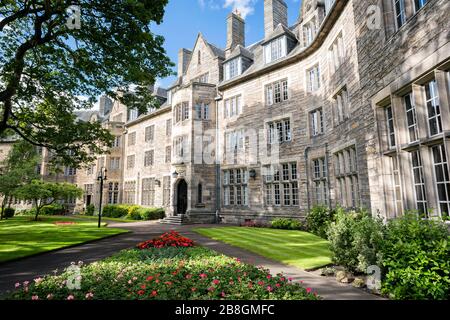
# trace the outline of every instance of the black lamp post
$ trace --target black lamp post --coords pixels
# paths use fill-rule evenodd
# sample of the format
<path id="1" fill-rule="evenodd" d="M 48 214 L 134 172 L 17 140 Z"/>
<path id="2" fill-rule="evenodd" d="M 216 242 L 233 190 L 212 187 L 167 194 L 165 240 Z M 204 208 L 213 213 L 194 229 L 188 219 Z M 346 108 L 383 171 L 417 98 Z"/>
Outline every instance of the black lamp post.
<path id="1" fill-rule="evenodd" d="M 105 167 L 101 167 L 97 180 L 101 181 L 100 182 L 100 194 L 99 207 L 98 224 L 98 228 L 102 227 L 101 226 L 102 207 L 103 189 L 103 184 L 106 179 L 107 181 L 107 170 Z"/>

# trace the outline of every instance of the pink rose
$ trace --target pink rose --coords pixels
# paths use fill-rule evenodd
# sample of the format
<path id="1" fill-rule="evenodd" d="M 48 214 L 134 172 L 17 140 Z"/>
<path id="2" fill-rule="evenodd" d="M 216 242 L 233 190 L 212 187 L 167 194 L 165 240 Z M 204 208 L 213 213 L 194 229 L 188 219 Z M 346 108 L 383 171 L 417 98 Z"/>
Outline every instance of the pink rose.
<path id="1" fill-rule="evenodd" d="M 37 295 L 33 295 L 32 298 L 32 300 L 39 300 L 39 297 Z"/>

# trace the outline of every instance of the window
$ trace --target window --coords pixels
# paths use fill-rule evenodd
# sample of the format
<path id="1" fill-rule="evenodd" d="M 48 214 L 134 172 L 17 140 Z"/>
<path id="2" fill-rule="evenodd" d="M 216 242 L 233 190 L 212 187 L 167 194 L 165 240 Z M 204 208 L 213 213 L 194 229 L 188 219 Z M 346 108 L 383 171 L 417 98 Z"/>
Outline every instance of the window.
<path id="1" fill-rule="evenodd" d="M 170 206 L 170 199 L 171 187 L 170 189 L 171 184 L 171 180 L 170 176 L 164 176 L 163 179 L 163 206 L 166 207 Z"/>
<path id="2" fill-rule="evenodd" d="M 310 122 L 311 136 L 317 136 L 320 134 L 324 133 L 324 129 L 323 112 L 322 108 L 318 108 L 320 109 L 315 110 L 310 113 Z"/>
<path id="3" fill-rule="evenodd" d="M 183 102 L 182 105 L 182 121 L 187 120 L 185 119 L 189 119 L 189 104 L 187 102 Z"/>
<path id="4" fill-rule="evenodd" d="M 175 152 L 175 156 L 178 157 L 182 158 L 184 156 L 185 150 L 185 146 L 186 140 L 185 142 L 185 137 L 181 136 L 180 137 L 176 137 L 174 141 Z"/>
<path id="5" fill-rule="evenodd" d="M 136 181 L 128 181 L 124 183 L 124 198 L 123 200 L 125 204 L 135 204 L 136 190 Z"/>
<path id="6" fill-rule="evenodd" d="M 86 173 L 87 175 L 91 175 L 94 174 L 95 166 L 96 165 L 92 164 L 87 168 Z"/>
<path id="7" fill-rule="evenodd" d="M 334 161 L 336 180 L 337 198 L 342 206 L 347 207 L 358 207 L 360 203 L 359 198 L 359 186 L 357 170 L 357 156 L 355 147 L 353 146 L 338 152 L 334 156 Z"/>
<path id="8" fill-rule="evenodd" d="M 393 107 L 389 106 L 385 108 L 386 125 L 387 127 L 388 141 L 389 147 L 392 148 L 396 146 L 395 129 L 394 124 L 394 120 L 393 115 L 392 108 Z"/>
<path id="9" fill-rule="evenodd" d="M 210 112 L 209 104 L 201 103 L 199 103 L 195 105 L 195 111 L 196 119 L 199 120 L 208 120 L 210 119 L 209 110 Z"/>
<path id="10" fill-rule="evenodd" d="M 417 11 L 420 10 L 428 1 L 429 0 L 414 0 L 414 5 L 415 3 L 414 7 L 416 12 Z"/>
<path id="11" fill-rule="evenodd" d="M 402 192 L 401 189 L 401 180 L 399 167 L 397 155 L 393 157 L 391 157 L 392 165 L 392 179 L 394 194 L 394 200 L 396 216 L 400 216 L 403 210 Z"/>
<path id="12" fill-rule="evenodd" d="M 118 157 L 111 157 L 110 160 L 110 170 L 116 170 L 120 169 L 120 158 Z"/>
<path id="13" fill-rule="evenodd" d="M 93 194 L 93 190 L 94 186 L 93 184 L 85 184 L 84 187 L 85 195 L 91 195 Z"/>
<path id="14" fill-rule="evenodd" d="M 202 199 L 203 201 L 203 192 L 202 185 L 200 182 L 197 187 L 197 202 L 198 204 L 202 204 L 203 203 Z"/>
<path id="15" fill-rule="evenodd" d="M 170 165 L 171 161 L 171 146 L 166 146 L 165 153 L 165 163 L 169 163 Z"/>
<path id="16" fill-rule="evenodd" d="M 330 69 L 332 73 L 336 72 L 336 71 L 341 65 L 344 61 L 345 57 L 345 51 L 342 33 L 340 33 L 336 38 L 331 46 L 330 45 L 329 52 L 329 59 Z"/>
<path id="17" fill-rule="evenodd" d="M 428 215 L 428 201 L 427 203 L 425 184 L 423 168 L 422 160 L 420 151 L 416 150 L 411 153 L 412 174 L 415 194 L 416 208 L 420 214 Z"/>
<path id="18" fill-rule="evenodd" d="M 313 179 L 315 200 L 315 204 L 322 205 L 328 205 L 328 185 L 327 180 L 328 178 L 326 161 L 324 157 L 316 159 L 312 160 L 313 166 Z"/>
<path id="19" fill-rule="evenodd" d="M 119 148 L 121 145 L 121 136 L 115 136 L 114 139 L 112 147 L 115 148 Z"/>
<path id="20" fill-rule="evenodd" d="M 128 109 L 128 119 L 126 120 L 131 121 L 132 121 L 136 119 L 137 119 L 138 115 L 138 109 Z"/>
<path id="21" fill-rule="evenodd" d="M 98 160 L 98 168 L 100 169 L 104 167 L 105 161 L 105 157 L 99 157 Z"/>
<path id="22" fill-rule="evenodd" d="M 131 169 L 134 168 L 135 164 L 135 155 L 129 155 L 127 158 L 127 169 Z"/>
<path id="23" fill-rule="evenodd" d="M 184 102 L 180 104 L 179 104 L 174 107 L 174 113 L 175 123 L 189 119 L 189 112 L 190 112 L 189 108 L 189 104 L 188 102 Z"/>
<path id="24" fill-rule="evenodd" d="M 330 12 L 331 8 L 333 5 L 335 1 L 336 0 L 325 0 L 325 15 L 326 15 Z"/>
<path id="25" fill-rule="evenodd" d="M 224 117 L 227 118 L 240 115 L 242 112 L 242 101 L 241 95 L 239 95 L 226 99 L 224 103 Z"/>
<path id="26" fill-rule="evenodd" d="M 142 179 L 142 200 L 141 202 L 143 206 L 154 206 L 155 196 L 155 178 L 146 178 Z"/>
<path id="27" fill-rule="evenodd" d="M 129 134 L 128 139 L 128 146 L 132 146 L 136 144 L 136 132 L 133 132 Z"/>
<path id="28" fill-rule="evenodd" d="M 146 167 L 155 165 L 154 164 L 154 150 L 148 150 L 150 151 L 146 151 L 144 155 L 144 166 Z"/>
<path id="29" fill-rule="evenodd" d="M 263 167 L 263 174 L 265 201 L 266 206 L 299 206 L 298 183 L 297 163 L 285 163 L 280 165 L 269 165 Z"/>
<path id="30" fill-rule="evenodd" d="M 429 132 L 430 136 L 436 135 L 442 132 L 442 125 L 438 94 L 436 82 L 434 79 L 425 85 L 426 104 L 428 112 L 428 116 Z"/>
<path id="31" fill-rule="evenodd" d="M 398 29 L 404 24 L 406 20 L 405 5 L 404 0 L 394 0 L 394 8 L 395 12 L 396 24 L 397 29 Z"/>
<path id="32" fill-rule="evenodd" d="M 118 203 L 119 191 L 119 182 L 109 182 L 108 187 L 108 204 L 116 204 Z"/>
<path id="33" fill-rule="evenodd" d="M 234 206 L 248 206 L 248 173 L 247 169 L 243 168 L 236 169 L 232 169 L 223 171 L 224 180 L 223 178 L 224 201 L 224 205 L 227 206 L 233 205 Z"/>
<path id="34" fill-rule="evenodd" d="M 348 93 L 346 87 L 343 87 L 336 95 L 334 98 L 334 121 L 335 125 L 337 125 L 343 122 L 347 119 L 348 115 L 348 107 L 349 102 L 348 97 Z"/>
<path id="35" fill-rule="evenodd" d="M 413 95 L 414 94 L 410 93 L 406 95 L 405 94 L 404 98 L 406 113 L 407 123 L 409 135 L 409 141 L 412 142 L 418 141 L 419 138 L 417 121 L 417 117 L 415 105 Z"/>
<path id="36" fill-rule="evenodd" d="M 156 126 L 152 125 L 145 128 L 145 142 L 153 142 L 154 138 L 155 127 Z"/>
<path id="37" fill-rule="evenodd" d="M 305 47 L 310 45 L 313 41 L 316 33 L 316 20 L 315 18 L 303 25 L 303 35 L 304 43 Z"/>
<path id="38" fill-rule="evenodd" d="M 224 74 L 225 80 L 229 80 L 241 74 L 242 72 L 242 62 L 240 56 L 229 61 L 224 64 Z"/>
<path id="39" fill-rule="evenodd" d="M 198 51 L 197 54 L 197 60 L 199 66 L 201 63 L 201 51 Z"/>
<path id="40" fill-rule="evenodd" d="M 316 91 L 321 88 L 319 87 L 321 86 L 320 75 L 319 65 L 317 65 L 306 71 L 308 72 L 307 73 L 307 90 L 308 92 L 312 92 Z"/>
<path id="41" fill-rule="evenodd" d="M 244 141 L 245 141 L 244 131 L 242 129 L 224 133 L 225 134 L 225 138 L 226 150 L 228 152 L 243 151 L 245 147 Z"/>
<path id="42" fill-rule="evenodd" d="M 169 137 L 171 136 L 172 132 L 172 121 L 171 119 L 167 119 L 166 122 L 166 136 Z"/>
<path id="43" fill-rule="evenodd" d="M 284 101 L 288 100 L 289 96 L 288 91 L 288 84 L 286 79 L 279 81 L 270 84 L 265 86 L 266 98 L 266 103 L 267 105 L 271 105 L 283 102 Z"/>
<path id="44" fill-rule="evenodd" d="M 269 63 L 277 60 L 285 56 L 286 56 L 287 52 L 286 46 L 287 40 L 286 36 L 282 36 L 278 38 L 273 40 L 264 46 L 265 62 L 265 63 Z"/>
<path id="45" fill-rule="evenodd" d="M 290 119 L 283 119 L 285 120 L 281 120 L 273 122 L 268 123 L 268 138 L 267 140 L 269 144 L 288 142 L 292 140 L 291 130 Z"/>
<path id="46" fill-rule="evenodd" d="M 65 167 L 64 174 L 66 176 L 75 176 L 76 174 L 76 168 L 72 167 Z"/>
<path id="47" fill-rule="evenodd" d="M 434 168 L 436 188 L 438 200 L 439 208 L 439 212 L 441 217 L 448 216 L 450 212 L 450 181 L 448 163 L 444 144 L 433 147 L 432 149 Z"/>
<path id="48" fill-rule="evenodd" d="M 208 83 L 209 73 L 206 73 L 201 75 L 195 79 L 195 82 L 204 83 Z"/>

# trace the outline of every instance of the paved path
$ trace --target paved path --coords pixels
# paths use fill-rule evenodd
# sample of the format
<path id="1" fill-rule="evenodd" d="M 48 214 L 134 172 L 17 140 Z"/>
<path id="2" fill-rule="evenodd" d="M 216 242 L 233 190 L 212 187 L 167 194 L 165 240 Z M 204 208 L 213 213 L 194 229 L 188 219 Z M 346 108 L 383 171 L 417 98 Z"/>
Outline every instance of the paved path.
<path id="1" fill-rule="evenodd" d="M 294 281 L 303 281 L 304 287 L 310 287 L 325 299 L 342 300 L 372 300 L 380 298 L 355 288 L 350 285 L 337 283 L 334 279 L 322 277 L 260 256 L 249 251 L 207 238 L 191 231 L 192 226 L 179 226 L 163 225 L 156 222 L 140 222 L 136 223 L 113 223 L 109 226 L 127 229 L 132 232 L 74 247 L 43 254 L 8 263 L 0 264 L 0 295 L 12 289 L 15 283 L 28 280 L 51 273 L 56 269 L 60 270 L 68 266 L 72 261 L 76 262 L 80 260 L 87 264 L 112 255 L 117 251 L 135 246 L 139 242 L 149 239 L 169 230 L 177 230 L 202 245 L 224 254 L 241 259 L 241 261 L 266 267 L 274 274 L 282 272 L 288 277 L 292 277 Z M 207 225 L 198 225 L 195 227 L 212 227 Z"/>

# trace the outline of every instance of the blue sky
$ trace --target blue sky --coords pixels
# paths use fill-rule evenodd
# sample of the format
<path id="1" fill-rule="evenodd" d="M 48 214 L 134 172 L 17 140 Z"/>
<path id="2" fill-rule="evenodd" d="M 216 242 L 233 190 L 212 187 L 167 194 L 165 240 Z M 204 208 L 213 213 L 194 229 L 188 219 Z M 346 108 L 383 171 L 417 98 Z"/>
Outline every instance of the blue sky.
<path id="1" fill-rule="evenodd" d="M 246 46 L 263 39 L 263 26 L 264 22 L 263 9 L 264 0 L 169 0 L 169 4 L 167 5 L 164 20 L 162 24 L 153 28 L 154 32 L 165 37 L 165 48 L 171 60 L 176 64 L 179 47 L 192 49 L 198 33 L 201 32 L 209 42 L 224 49 L 226 42 L 226 17 L 232 10 L 236 8 L 245 16 L 246 24 Z M 294 23 L 298 17 L 301 0 L 285 0 L 288 6 L 288 19 L 290 25 Z M 157 84 L 163 87 L 167 87 L 175 80 L 175 76 L 163 79 L 160 79 Z"/>

